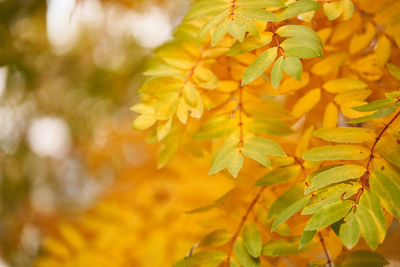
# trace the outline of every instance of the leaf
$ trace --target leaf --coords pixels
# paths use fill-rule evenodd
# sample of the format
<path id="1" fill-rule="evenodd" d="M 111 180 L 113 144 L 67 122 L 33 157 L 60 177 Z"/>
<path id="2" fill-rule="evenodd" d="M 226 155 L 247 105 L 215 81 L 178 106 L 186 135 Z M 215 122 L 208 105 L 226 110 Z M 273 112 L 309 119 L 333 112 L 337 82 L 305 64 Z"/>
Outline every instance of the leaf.
<path id="1" fill-rule="evenodd" d="M 229 161 L 236 150 L 235 149 L 236 144 L 237 145 L 238 141 L 234 142 L 229 142 L 225 144 L 214 154 L 212 159 L 211 168 L 209 174 L 210 175 L 217 173 L 224 169 L 228 166 Z"/>
<path id="2" fill-rule="evenodd" d="M 303 207 L 307 205 L 310 200 L 311 196 L 307 196 L 295 202 L 282 211 L 275 219 L 272 226 L 271 231 L 274 231 L 277 227 L 283 223 L 296 213 L 302 209 Z"/>
<path id="3" fill-rule="evenodd" d="M 318 43 L 321 47 L 323 45 L 322 41 L 318 34 L 315 31 L 308 27 L 300 25 L 285 25 L 276 30 L 276 33 L 280 35 L 282 37 L 289 37 L 306 38 L 311 39 Z"/>
<path id="4" fill-rule="evenodd" d="M 256 258 L 260 256 L 262 249 L 262 245 L 261 236 L 259 231 L 257 227 L 254 223 L 249 223 L 244 226 L 243 231 L 243 244 L 244 246 L 252 257 Z"/>
<path id="5" fill-rule="evenodd" d="M 321 95 L 321 91 L 318 87 L 314 89 L 310 90 L 307 94 L 301 97 L 294 106 L 292 110 L 292 112 L 293 116 L 298 117 L 302 116 L 304 114 L 309 111 L 319 102 Z"/>
<path id="6" fill-rule="evenodd" d="M 323 7 L 325 15 L 326 15 L 329 20 L 333 20 L 337 18 L 343 13 L 343 9 L 342 2 L 340 1 L 335 1 L 337 2 L 332 2 L 324 3 Z"/>
<path id="7" fill-rule="evenodd" d="M 400 219 L 400 189 L 399 185 L 395 183 L 392 179 L 387 176 L 382 172 L 378 170 L 374 170 L 371 176 L 369 181 L 370 185 L 372 191 L 378 194 L 379 198 L 380 198 L 385 209 L 393 216 L 398 219 Z"/>
<path id="8" fill-rule="evenodd" d="M 276 88 L 278 87 L 282 79 L 283 75 L 283 68 L 282 66 L 283 62 L 283 58 L 281 55 L 276 61 L 271 71 L 271 82 L 273 87 Z"/>
<path id="9" fill-rule="evenodd" d="M 396 111 L 396 108 L 392 106 L 393 107 L 388 107 L 377 111 L 371 115 L 347 122 L 348 124 L 352 124 L 365 122 L 373 119 L 382 118 L 386 117 L 390 115 Z"/>
<path id="10" fill-rule="evenodd" d="M 295 239 L 290 240 L 278 239 L 279 240 L 274 240 L 264 244 L 262 252 L 263 255 L 274 257 L 285 256 L 293 255 L 298 254 L 300 254 L 304 251 L 299 249 L 298 241 Z"/>
<path id="11" fill-rule="evenodd" d="M 224 19 L 228 16 L 229 12 L 230 11 L 224 11 L 206 22 L 200 29 L 198 33 L 197 43 L 200 44 L 200 43 L 212 29 L 216 26 Z"/>
<path id="12" fill-rule="evenodd" d="M 239 153 L 240 152 L 236 149 L 234 153 L 230 156 L 227 166 L 228 170 L 232 175 L 235 179 L 243 165 L 243 160 L 244 162 L 243 156 Z"/>
<path id="13" fill-rule="evenodd" d="M 352 249 L 358 242 L 361 235 L 361 232 L 360 227 L 355 217 L 353 212 L 351 212 L 345 219 L 343 223 L 340 226 L 339 232 L 339 236 L 342 242 L 348 249 Z"/>
<path id="14" fill-rule="evenodd" d="M 249 255 L 247 251 L 243 245 L 239 240 L 237 240 L 234 245 L 234 250 L 237 257 L 240 263 L 245 267 L 259 267 L 260 265 L 260 261 L 258 258 L 254 258 L 250 255 Z"/>
<path id="15" fill-rule="evenodd" d="M 229 26 L 230 22 L 229 20 L 225 20 L 225 21 L 219 24 L 216 28 L 212 35 L 212 45 L 213 47 L 225 36 L 228 31 Z"/>
<path id="16" fill-rule="evenodd" d="M 356 127 L 340 127 L 338 128 L 321 128 L 314 132 L 314 136 L 321 138 L 327 141 L 335 142 L 340 143 L 356 143 L 369 142 L 374 141 L 375 137 L 375 133 L 368 129 Z"/>
<path id="17" fill-rule="evenodd" d="M 229 23 L 228 27 L 228 31 L 231 35 L 233 37 L 240 42 L 242 42 L 244 39 L 246 32 L 247 29 L 245 25 L 241 23 L 236 20 L 230 20 Z"/>
<path id="18" fill-rule="evenodd" d="M 327 82 L 323 85 L 323 88 L 327 91 L 331 93 L 340 93 L 353 90 L 363 89 L 367 87 L 367 84 L 357 79 L 351 78 L 338 78 L 340 79 L 331 80 Z"/>
<path id="19" fill-rule="evenodd" d="M 349 211 L 353 205 L 353 201 L 347 200 L 339 200 L 338 202 L 328 205 L 324 207 L 313 215 L 309 220 L 305 228 L 306 231 L 313 230 L 317 230 L 323 228 L 332 224 L 338 221 L 344 217 Z"/>
<path id="20" fill-rule="evenodd" d="M 251 147 L 247 146 L 242 149 L 242 153 L 247 157 L 252 159 L 259 163 L 268 168 L 271 168 L 271 163 L 267 155 L 257 150 L 259 148 L 251 149 L 254 147 Z"/>
<path id="21" fill-rule="evenodd" d="M 227 116 L 214 116 L 216 117 L 211 117 L 209 120 L 204 123 L 198 132 L 197 132 L 193 135 L 193 139 L 198 140 L 209 140 L 228 136 L 230 134 L 236 129 L 236 125 Z"/>
<path id="22" fill-rule="evenodd" d="M 361 177 L 365 173 L 366 169 L 362 166 L 356 165 L 345 165 L 341 166 L 338 166 L 322 172 L 313 177 L 310 181 L 312 186 L 306 188 L 305 192 L 306 194 L 321 188 L 323 188 L 332 184 L 338 183 L 357 178 Z"/>
<path id="23" fill-rule="evenodd" d="M 255 119 L 250 122 L 246 124 L 248 130 L 255 133 L 260 134 L 264 134 L 278 136 L 286 136 L 291 134 L 294 133 L 292 129 L 286 124 L 278 120 L 265 120 Z"/>
<path id="24" fill-rule="evenodd" d="M 379 243 L 383 242 L 386 234 L 386 222 L 380 201 L 378 197 L 372 192 L 368 190 L 365 190 L 362 195 L 360 199 L 359 205 L 357 206 L 355 216 L 360 226 L 361 232 L 364 238 L 367 243 L 372 249 L 376 249 Z"/>
<path id="25" fill-rule="evenodd" d="M 294 38 L 289 38 L 285 40 L 281 43 L 281 47 L 285 50 L 285 55 L 287 56 L 291 56 L 299 58 L 304 58 L 321 57 L 323 53 L 323 50 L 321 45 L 315 40 L 310 38 L 292 37 Z"/>
<path id="26" fill-rule="evenodd" d="M 309 150 L 302 154 L 302 158 L 305 160 L 317 161 L 332 160 L 361 160 L 365 159 L 370 156 L 370 151 L 366 148 L 361 146 L 355 145 L 337 145 L 333 146 L 327 146 L 317 147 Z"/>
<path id="27" fill-rule="evenodd" d="M 285 9 L 277 15 L 279 16 L 280 20 L 285 20 L 292 17 L 295 17 L 301 14 L 319 9 L 321 6 L 317 3 L 311 0 L 299 0 L 288 5 L 286 9 Z"/>
<path id="28" fill-rule="evenodd" d="M 275 142 L 274 141 L 259 137 L 249 135 L 244 138 L 244 148 L 251 150 L 256 150 L 262 153 L 272 156 L 282 157 L 286 157 L 287 156 L 283 149 Z"/>
<path id="29" fill-rule="evenodd" d="M 267 219 L 268 221 L 272 219 L 282 212 L 282 211 L 295 202 L 300 199 L 303 195 L 304 187 L 304 183 L 297 183 L 280 196 L 273 202 L 268 211 Z"/>
<path id="30" fill-rule="evenodd" d="M 299 247 L 300 249 L 307 245 L 310 241 L 311 242 L 314 237 L 316 233 L 316 231 L 314 230 L 310 231 L 303 231 L 302 235 L 301 235 Z"/>
<path id="31" fill-rule="evenodd" d="M 237 14 L 245 17 L 249 19 L 249 20 L 264 21 L 278 21 L 278 19 L 275 15 L 275 14 L 270 11 L 258 8 L 241 8 L 239 7 L 236 11 Z"/>
<path id="32" fill-rule="evenodd" d="M 382 100 L 377 100 L 362 106 L 352 108 L 354 109 L 354 110 L 362 112 L 366 112 L 378 110 L 388 107 L 394 104 L 395 101 L 392 99 L 380 99 Z"/>
<path id="33" fill-rule="evenodd" d="M 246 70 L 242 78 L 242 86 L 248 84 L 253 81 L 264 73 L 265 70 L 272 64 L 275 59 L 277 55 L 277 48 L 275 47 L 267 50 L 260 55 Z"/>
<path id="34" fill-rule="evenodd" d="M 387 64 L 387 67 L 389 71 L 393 76 L 395 78 L 400 81 L 400 66 L 396 66 L 392 64 Z"/>
<path id="35" fill-rule="evenodd" d="M 286 73 L 287 73 L 292 77 L 298 80 L 299 81 L 301 80 L 302 70 L 302 65 L 301 61 L 297 58 L 296 57 L 288 56 L 283 60 L 282 67 Z"/>
<path id="36" fill-rule="evenodd" d="M 225 253 L 218 251 L 203 251 L 181 260 L 174 265 L 174 267 L 195 267 L 202 266 L 206 267 L 217 266 L 223 261 L 226 256 Z"/>
<path id="37" fill-rule="evenodd" d="M 186 22 L 203 18 L 211 16 L 214 16 L 224 11 L 229 9 L 230 5 L 225 1 L 214 1 L 212 5 L 210 5 L 210 1 L 206 1 L 202 0 L 204 1 L 198 1 L 193 4 L 184 19 L 184 22 Z"/>
<path id="38" fill-rule="evenodd" d="M 236 42 L 231 48 L 228 53 L 228 56 L 234 56 L 246 53 L 254 50 L 255 49 L 262 47 L 270 43 L 272 39 L 272 33 L 270 32 L 263 32 L 262 34 L 261 32 L 259 37 L 255 36 L 249 36 L 245 38 L 243 42 Z"/>
<path id="39" fill-rule="evenodd" d="M 286 182 L 297 177 L 301 169 L 299 165 L 294 165 L 277 169 L 276 169 L 268 173 L 256 181 L 255 186 L 269 186 L 279 184 L 285 182 Z"/>
<path id="40" fill-rule="evenodd" d="M 157 168 L 162 168 L 168 164 L 171 161 L 175 154 L 178 149 L 178 144 L 175 142 L 167 142 L 167 143 L 161 146 L 159 154 Z"/>
<path id="41" fill-rule="evenodd" d="M 169 133 L 171 128 L 172 120 L 173 119 L 168 119 L 170 120 L 162 121 L 158 121 L 157 130 L 157 138 L 159 142 L 165 138 Z"/>
<path id="42" fill-rule="evenodd" d="M 366 250 L 359 250 L 357 251 L 352 251 L 345 254 L 339 257 L 335 262 L 335 266 L 340 267 L 382 267 L 390 263 L 388 262 L 387 262 L 383 256 L 375 252 Z"/>
<path id="43" fill-rule="evenodd" d="M 223 245 L 224 244 L 230 240 L 231 236 L 231 234 L 225 229 L 220 229 L 212 232 L 205 236 L 199 243 L 198 247 L 215 246 Z"/>
<path id="44" fill-rule="evenodd" d="M 379 141 L 376 146 L 376 151 L 388 161 L 398 167 L 400 167 L 400 146 L 392 137 L 388 136 L 386 136 Z"/>

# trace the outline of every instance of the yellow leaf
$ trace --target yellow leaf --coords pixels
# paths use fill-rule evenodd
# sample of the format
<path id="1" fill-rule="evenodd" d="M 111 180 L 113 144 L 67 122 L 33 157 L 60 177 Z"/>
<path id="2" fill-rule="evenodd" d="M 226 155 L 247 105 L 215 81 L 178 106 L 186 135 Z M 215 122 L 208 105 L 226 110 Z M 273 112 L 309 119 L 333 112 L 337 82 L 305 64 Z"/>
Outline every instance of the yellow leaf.
<path id="1" fill-rule="evenodd" d="M 186 83 L 183 88 L 183 95 L 186 102 L 187 103 L 192 106 L 195 107 L 197 104 L 199 100 L 199 95 L 193 83 L 189 81 L 189 82 Z"/>
<path id="2" fill-rule="evenodd" d="M 344 92 L 337 95 L 336 95 L 334 99 L 337 104 L 341 105 L 344 103 L 351 101 L 363 101 L 368 98 L 369 94 L 370 96 L 372 92 L 372 90 L 364 89 L 360 89 L 362 90 L 353 90 Z"/>
<path id="3" fill-rule="evenodd" d="M 353 64 L 351 65 L 351 69 L 358 72 L 363 78 L 373 81 L 377 81 L 378 80 L 382 77 L 383 73 L 379 66 L 377 65 L 378 61 L 375 54 L 371 54 L 358 60 Z"/>
<path id="4" fill-rule="evenodd" d="M 185 125 L 188 119 L 188 115 L 189 113 L 187 105 L 184 99 L 182 98 L 180 98 L 178 106 L 176 113 L 177 116 L 180 122 L 184 123 Z"/>
<path id="5" fill-rule="evenodd" d="M 314 130 L 314 126 L 310 126 L 301 137 L 297 145 L 295 154 L 298 158 L 308 149 L 311 138 Z"/>
<path id="6" fill-rule="evenodd" d="M 326 128 L 335 128 L 337 124 L 338 116 L 338 109 L 334 103 L 330 102 L 327 106 L 324 114 L 323 121 L 323 127 Z"/>
<path id="7" fill-rule="evenodd" d="M 172 119 L 168 119 L 170 120 L 163 121 L 159 121 L 157 127 L 157 135 L 158 141 L 160 141 L 164 139 L 168 134 L 170 132 L 172 121 Z"/>
<path id="8" fill-rule="evenodd" d="M 379 39 L 375 50 L 375 54 L 377 59 L 377 65 L 382 68 L 385 66 L 389 59 L 391 54 L 391 43 L 389 39 L 384 35 L 382 35 Z"/>
<path id="9" fill-rule="evenodd" d="M 230 93 L 234 91 L 239 88 L 239 83 L 231 80 L 221 80 L 219 81 L 218 82 L 218 87 L 215 89 L 218 91 L 226 93 Z"/>
<path id="10" fill-rule="evenodd" d="M 333 54 L 326 57 L 322 60 L 317 62 L 312 68 L 311 70 L 313 74 L 318 75 L 325 75 L 337 70 L 340 67 L 345 63 L 349 56 L 350 55 L 346 52 L 338 52 L 340 53 Z"/>
<path id="11" fill-rule="evenodd" d="M 148 128 L 152 126 L 156 122 L 156 118 L 154 115 L 150 114 L 142 114 L 135 119 L 133 123 L 133 129 L 138 130 L 143 130 Z"/>
<path id="12" fill-rule="evenodd" d="M 338 78 L 340 79 L 331 80 L 327 82 L 323 85 L 323 88 L 327 91 L 331 93 L 340 93 L 352 90 L 358 89 L 362 89 L 367 87 L 367 84 L 357 79 L 353 78 Z"/>
<path id="13" fill-rule="evenodd" d="M 299 100 L 294 106 L 292 110 L 292 115 L 295 117 L 299 117 L 301 116 L 310 110 L 319 102 L 321 94 L 320 88 L 315 88 L 309 92 L 301 98 Z"/>
<path id="14" fill-rule="evenodd" d="M 365 28 L 362 34 L 357 34 L 352 37 L 349 48 L 351 54 L 354 54 L 359 52 L 367 47 L 370 43 L 374 37 L 376 33 L 375 26 L 371 23 L 367 23 L 369 24 L 366 24 Z"/>
<path id="15" fill-rule="evenodd" d="M 341 105 L 341 109 L 344 115 L 348 117 L 349 118 L 358 118 L 362 117 L 367 116 L 373 113 L 374 112 L 360 112 L 353 109 L 353 107 L 361 106 L 367 104 L 367 102 L 363 101 L 349 101 L 351 102 L 347 102 Z"/>
<path id="16" fill-rule="evenodd" d="M 83 249 L 85 246 L 85 241 L 79 232 L 73 226 L 66 223 L 61 223 L 59 226 L 59 230 L 61 235 L 68 244 L 69 246 L 78 251 Z"/>

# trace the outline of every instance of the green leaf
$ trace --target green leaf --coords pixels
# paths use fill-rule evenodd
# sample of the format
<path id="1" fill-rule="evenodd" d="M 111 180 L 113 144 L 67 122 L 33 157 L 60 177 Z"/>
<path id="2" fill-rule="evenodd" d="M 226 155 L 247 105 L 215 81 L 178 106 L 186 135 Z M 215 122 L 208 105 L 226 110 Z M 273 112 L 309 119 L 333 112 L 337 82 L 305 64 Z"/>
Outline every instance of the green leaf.
<path id="1" fill-rule="evenodd" d="M 270 21 L 272 22 L 280 20 L 270 11 L 258 8 L 241 8 L 239 7 L 236 11 L 237 14 L 246 17 L 251 20 L 262 21 Z"/>
<path id="2" fill-rule="evenodd" d="M 312 196 L 307 196 L 295 202 L 291 205 L 285 209 L 278 215 L 274 221 L 272 226 L 271 231 L 273 231 L 280 225 L 287 220 L 292 216 L 299 211 L 305 206 L 307 205 L 311 197 Z"/>
<path id="3" fill-rule="evenodd" d="M 400 146 L 392 137 L 388 136 L 386 136 L 379 141 L 376 146 L 376 151 L 388 161 L 398 167 L 400 167 Z"/>
<path id="4" fill-rule="evenodd" d="M 325 3 L 323 6 L 324 12 L 327 17 L 329 20 L 333 20 L 339 17 L 343 12 L 343 7 L 341 1 L 337 1 L 335 2 Z"/>
<path id="5" fill-rule="evenodd" d="M 347 200 L 339 200 L 338 202 L 328 205 L 324 207 L 313 215 L 309 220 L 304 230 L 317 230 L 323 228 L 332 224 L 338 221 L 344 217 L 349 211 L 353 205 L 353 201 Z"/>
<path id="6" fill-rule="evenodd" d="M 280 239 L 276 240 L 274 240 L 264 244 L 262 252 L 263 255 L 274 257 L 282 256 L 286 256 L 298 254 L 300 254 L 304 251 L 299 249 L 298 240 L 294 239 L 290 240 Z"/>
<path id="7" fill-rule="evenodd" d="M 272 64 L 275 59 L 277 55 L 277 47 L 272 47 L 274 48 L 270 48 L 261 54 L 246 70 L 242 78 L 242 86 L 248 84 L 256 79 L 263 74 L 266 69 Z"/>
<path id="8" fill-rule="evenodd" d="M 187 22 L 207 17 L 211 16 L 215 16 L 221 13 L 221 12 L 229 10 L 230 4 L 225 1 L 210 1 L 205 0 L 201 1 L 198 1 L 194 3 L 182 22 Z"/>
<path id="9" fill-rule="evenodd" d="M 375 140 L 375 133 L 371 130 L 363 128 L 355 127 L 340 127 L 338 128 L 321 128 L 317 130 L 312 134 L 315 136 L 321 138 L 327 141 L 341 143 L 356 143 L 369 142 Z"/>
<path id="10" fill-rule="evenodd" d="M 243 161 L 244 161 L 243 157 L 237 149 L 236 149 L 234 153 L 231 155 L 227 165 L 228 170 L 235 179 L 243 165 Z"/>
<path id="11" fill-rule="evenodd" d="M 323 188 L 332 184 L 338 183 L 349 180 L 361 177 L 365 173 L 366 169 L 362 166 L 358 165 L 345 165 L 341 166 L 335 167 L 320 173 L 313 177 L 310 181 L 311 185 L 304 190 L 306 194 L 321 188 Z"/>
<path id="12" fill-rule="evenodd" d="M 248 148 L 251 150 L 256 150 L 271 156 L 284 157 L 288 156 L 286 154 L 280 146 L 275 142 L 274 141 L 259 137 L 249 135 L 244 138 L 244 148 Z"/>
<path id="13" fill-rule="evenodd" d="M 274 218 L 275 217 L 285 209 L 292 204 L 298 200 L 303 196 L 304 184 L 305 183 L 297 183 L 276 199 L 272 204 L 268 211 L 267 219 L 268 221 Z"/>
<path id="14" fill-rule="evenodd" d="M 255 149 L 251 150 L 251 147 L 250 149 L 248 145 L 246 148 L 245 146 L 242 150 L 243 155 L 256 161 L 264 166 L 268 168 L 271 168 L 271 163 L 269 159 L 266 154 L 263 153 Z"/>
<path id="15" fill-rule="evenodd" d="M 210 140 L 228 136 L 229 135 L 236 129 L 236 124 L 226 116 L 216 116 L 212 117 L 207 121 L 203 124 L 199 131 L 194 134 L 193 137 L 194 140 Z"/>
<path id="16" fill-rule="evenodd" d="M 378 170 L 374 170 L 372 174 L 369 181 L 370 186 L 372 191 L 377 193 L 380 198 L 385 209 L 393 216 L 398 219 L 400 219 L 400 189 L 399 185 L 395 183 L 392 179 L 387 176 L 382 172 Z"/>
<path id="17" fill-rule="evenodd" d="M 367 104 L 360 106 L 352 108 L 357 111 L 364 112 L 368 112 L 378 110 L 391 106 L 396 101 L 393 99 L 380 99 L 382 100 L 377 100 Z"/>
<path id="18" fill-rule="evenodd" d="M 396 111 L 396 108 L 392 106 L 390 107 L 384 108 L 380 110 L 379 110 L 372 114 L 368 116 L 363 117 L 355 120 L 348 121 L 347 123 L 352 124 L 365 122 L 373 119 L 382 118 L 386 117 L 390 115 Z"/>
<path id="19" fill-rule="evenodd" d="M 259 231 L 257 227 L 254 223 L 249 223 L 244 226 L 243 231 L 243 244 L 244 246 L 252 257 L 256 258 L 260 256 L 262 249 L 262 245 L 261 236 Z"/>
<path id="20" fill-rule="evenodd" d="M 366 148 L 361 146 L 353 145 L 337 145 L 333 146 L 327 146 L 317 147 L 309 150 L 302 154 L 302 158 L 305 160 L 315 161 L 332 160 L 361 160 L 365 159 L 370 156 L 370 151 Z"/>
<path id="21" fill-rule="evenodd" d="M 277 169 L 276 169 L 266 174 L 256 181 L 255 186 L 269 186 L 279 184 L 293 179 L 297 177 L 300 171 L 301 167 L 298 165 L 294 165 Z"/>
<path id="22" fill-rule="evenodd" d="M 198 34 L 197 43 L 199 44 L 206 36 L 209 32 L 223 20 L 228 16 L 229 12 L 230 11 L 224 11 L 211 19 L 204 24 L 200 29 Z"/>
<path id="23" fill-rule="evenodd" d="M 380 201 L 378 197 L 372 192 L 366 189 L 361 196 L 359 205 L 357 206 L 355 216 L 360 226 L 361 232 L 364 238 L 367 243 L 372 249 L 376 249 L 379 243 L 383 242 L 386 234 L 386 222 Z"/>
<path id="24" fill-rule="evenodd" d="M 285 25 L 276 30 L 276 33 L 280 35 L 282 37 L 291 37 L 304 38 L 311 39 L 316 42 L 322 47 L 323 44 L 321 39 L 319 35 L 312 29 L 308 27 L 300 25 Z"/>
<path id="25" fill-rule="evenodd" d="M 270 43 L 272 39 L 272 33 L 270 32 L 262 32 L 259 37 L 255 36 L 249 36 L 245 38 L 243 42 L 241 42 L 237 41 L 232 47 L 228 53 L 228 56 L 233 56 L 243 54 L 254 50 L 255 49 L 262 47 Z"/>
<path id="26" fill-rule="evenodd" d="M 398 80 L 400 81 L 400 66 L 396 66 L 392 64 L 387 64 L 387 67 L 389 71 L 393 76 L 394 77 Z"/>
<path id="27" fill-rule="evenodd" d="M 383 256 L 375 252 L 366 250 L 360 250 L 356 251 L 352 251 L 341 256 L 335 262 L 335 266 L 338 267 L 382 267 L 388 264 L 388 263 Z"/>
<path id="28" fill-rule="evenodd" d="M 285 72 L 291 76 L 299 81 L 301 80 L 302 72 L 302 64 L 300 60 L 298 58 L 289 56 L 283 60 L 282 66 Z"/>
<path id="29" fill-rule="evenodd" d="M 303 231 L 302 235 L 301 235 L 299 247 L 300 249 L 307 245 L 310 241 L 311 242 L 314 237 L 316 233 L 316 231 L 314 230 L 310 231 Z"/>
<path id="30" fill-rule="evenodd" d="M 226 20 L 224 21 L 218 25 L 212 35 L 212 45 L 213 47 L 225 36 L 228 31 L 229 26 L 230 22 L 229 20 Z"/>
<path id="31" fill-rule="evenodd" d="M 343 244 L 349 249 L 351 249 L 358 243 L 361 233 L 360 227 L 355 217 L 353 212 L 351 212 L 345 219 L 343 223 L 340 226 L 339 232 L 339 236 Z"/>
<path id="32" fill-rule="evenodd" d="M 228 31 L 231 35 L 233 37 L 237 40 L 241 42 L 243 41 L 246 33 L 247 29 L 245 25 L 235 20 L 230 20 L 229 23 L 228 27 Z"/>
<path id="33" fill-rule="evenodd" d="M 199 243 L 198 247 L 215 246 L 223 245 L 224 244 L 230 240 L 231 236 L 231 234 L 225 229 L 220 229 L 212 232 L 205 236 Z"/>
<path id="34" fill-rule="evenodd" d="M 271 82 L 273 87 L 276 88 L 278 87 L 282 79 L 283 75 L 283 68 L 282 66 L 283 62 L 283 58 L 281 55 L 276 61 L 271 71 Z"/>
<path id="35" fill-rule="evenodd" d="M 238 5 L 239 7 L 258 8 L 262 8 L 281 7 L 285 7 L 285 3 L 280 0 L 259 0 L 255 1 L 238 1 Z"/>
<path id="36" fill-rule="evenodd" d="M 235 154 L 236 150 L 235 148 L 238 142 L 239 141 L 234 141 L 236 142 L 229 142 L 223 145 L 213 156 L 211 167 L 209 174 L 214 174 L 219 172 L 227 167 L 229 162 L 230 161 L 232 156 Z"/>
<path id="37" fill-rule="evenodd" d="M 317 3 L 311 0 L 301 0 L 292 3 L 288 5 L 286 9 L 285 9 L 277 15 L 280 19 L 281 20 L 285 20 L 292 17 L 295 17 L 301 14 L 319 9 L 321 6 Z"/>
<path id="38" fill-rule="evenodd" d="M 174 267 L 199 267 L 197 266 L 212 267 L 217 266 L 224 260 L 226 256 L 225 253 L 218 251 L 203 251 L 205 252 L 200 252 L 189 257 L 183 259 L 174 265 Z"/>
<path id="39" fill-rule="evenodd" d="M 285 51 L 286 56 L 293 56 L 299 58 L 304 58 L 321 57 L 323 52 L 322 46 L 315 40 L 310 38 L 309 38 L 293 37 L 295 38 L 290 38 L 283 41 L 281 44 L 282 47 Z"/>
<path id="40" fill-rule="evenodd" d="M 361 186 L 360 184 L 355 182 L 356 183 L 343 183 L 334 185 L 315 192 L 314 196 L 309 204 L 302 210 L 301 214 L 304 215 L 314 214 L 322 208 L 326 206 L 334 203 L 340 200 L 347 199 L 356 194 Z"/>
<path id="41" fill-rule="evenodd" d="M 259 267 L 260 265 L 260 260 L 257 258 L 253 258 L 247 251 L 243 245 L 239 240 L 237 240 L 234 245 L 234 250 L 237 257 L 240 263 L 245 267 Z"/>

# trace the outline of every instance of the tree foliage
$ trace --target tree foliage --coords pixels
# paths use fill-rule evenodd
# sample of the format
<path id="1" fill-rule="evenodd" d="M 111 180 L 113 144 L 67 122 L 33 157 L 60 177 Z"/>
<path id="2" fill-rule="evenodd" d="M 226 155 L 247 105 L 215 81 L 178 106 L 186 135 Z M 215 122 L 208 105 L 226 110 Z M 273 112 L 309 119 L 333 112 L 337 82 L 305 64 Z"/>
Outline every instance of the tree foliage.
<path id="1" fill-rule="evenodd" d="M 140 89 L 140 102 L 131 108 L 140 115 L 134 120 L 134 129 L 151 129 L 150 140 L 160 143 L 159 167 L 165 166 L 178 150 L 210 159 L 210 174 L 217 175 L 216 180 L 229 175 L 237 179 L 236 186 L 206 209 L 196 210 L 222 209 L 238 224 L 230 232 L 230 238 L 218 243 L 194 248 L 187 257 L 178 262 L 175 266 L 264 266 L 279 261 L 279 257 L 309 253 L 318 247 L 325 255 L 322 263 L 315 262 L 310 265 L 362 266 L 368 257 L 372 266 L 383 266 L 387 261 L 373 251 L 353 250 L 338 257 L 342 248 L 353 249 L 363 239 L 371 250 L 375 250 L 385 239 L 387 228 L 393 219 L 399 219 L 400 167 L 400 129 L 399 90 L 400 2 L 390 1 L 343 0 L 339 1 L 223 0 L 200 0 L 195 2 L 174 35 L 174 40 L 160 47 L 145 74 L 149 76 Z M 242 199 L 236 189 L 245 185 L 251 195 L 251 199 Z M 241 214 L 226 209 L 227 205 L 231 207 L 235 205 L 247 206 Z M 337 248 L 326 246 L 335 239 Z"/>

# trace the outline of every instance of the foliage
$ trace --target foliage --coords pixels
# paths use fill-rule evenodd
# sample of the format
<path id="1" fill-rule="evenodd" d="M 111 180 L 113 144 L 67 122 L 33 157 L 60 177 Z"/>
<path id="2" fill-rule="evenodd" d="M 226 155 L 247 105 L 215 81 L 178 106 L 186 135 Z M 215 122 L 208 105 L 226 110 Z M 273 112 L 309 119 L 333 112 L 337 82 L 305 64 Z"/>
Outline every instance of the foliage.
<path id="1" fill-rule="evenodd" d="M 362 266 L 368 257 L 372 266 L 383 266 L 387 261 L 375 252 L 356 249 L 362 236 L 370 250 L 374 250 L 385 240 L 387 229 L 393 219 L 399 219 L 400 203 L 400 144 L 399 75 L 400 18 L 398 1 L 343 0 L 339 1 L 221 0 L 200 0 L 195 2 L 174 35 L 174 40 L 160 47 L 145 74 L 149 76 L 140 89 L 140 102 L 131 108 L 139 114 L 132 127 L 138 130 L 151 129 L 149 140 L 160 143 L 159 168 L 167 165 L 177 151 L 211 159 L 210 174 L 217 175 L 216 180 L 229 175 L 236 178 L 236 186 L 209 206 L 198 209 L 192 212 L 208 212 L 213 209 L 226 210 L 226 216 L 237 222 L 228 239 L 213 238 L 221 242 L 193 249 L 186 258 L 178 262 L 175 266 L 273 266 L 284 257 L 295 262 L 315 265 Z M 248 199 L 241 198 L 238 189 L 244 186 L 252 196 Z M 352 251 L 338 257 L 343 247 Z M 311 262 L 317 250 L 316 260 L 324 259 L 322 263 Z M 233 227 L 216 223 L 215 228 Z"/>

